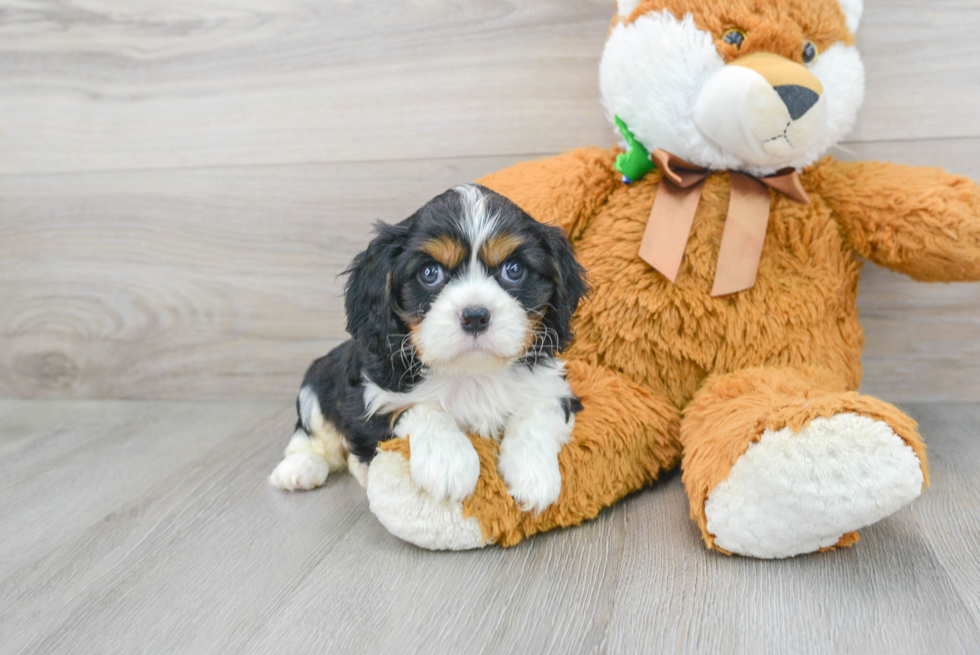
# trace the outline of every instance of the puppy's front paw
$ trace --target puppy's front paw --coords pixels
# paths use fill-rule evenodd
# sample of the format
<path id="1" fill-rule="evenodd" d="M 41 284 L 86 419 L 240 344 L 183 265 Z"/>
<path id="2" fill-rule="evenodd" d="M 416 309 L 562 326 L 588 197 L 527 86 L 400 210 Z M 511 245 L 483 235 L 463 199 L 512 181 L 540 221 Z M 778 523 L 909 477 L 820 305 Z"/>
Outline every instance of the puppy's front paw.
<path id="1" fill-rule="evenodd" d="M 506 484 L 510 494 L 525 512 L 533 511 L 538 514 L 559 499 L 561 488 L 561 479 L 557 456 L 524 445 L 519 441 L 510 441 L 505 438 L 501 445 L 498 469 Z"/>
<path id="2" fill-rule="evenodd" d="M 438 501 L 447 498 L 453 501 L 461 501 L 471 495 L 475 489 L 480 473 L 480 462 L 476 451 L 465 436 L 460 432 L 458 440 L 447 440 L 437 443 L 424 439 L 410 439 L 411 448 L 410 467 L 413 480 Z"/>
<path id="3" fill-rule="evenodd" d="M 277 466 L 269 477 L 270 483 L 284 490 L 308 490 L 321 486 L 326 481 L 329 471 L 328 463 L 323 457 L 311 452 L 296 452 L 285 457 Z"/>
<path id="4" fill-rule="evenodd" d="M 469 440 L 450 416 L 440 409 L 424 405 L 416 405 L 401 418 L 395 429 L 396 436 L 408 437 L 411 449 L 410 468 L 413 481 L 437 500 L 449 499 L 456 502 L 461 501 L 471 495 L 475 489 L 480 473 L 479 457 Z"/>

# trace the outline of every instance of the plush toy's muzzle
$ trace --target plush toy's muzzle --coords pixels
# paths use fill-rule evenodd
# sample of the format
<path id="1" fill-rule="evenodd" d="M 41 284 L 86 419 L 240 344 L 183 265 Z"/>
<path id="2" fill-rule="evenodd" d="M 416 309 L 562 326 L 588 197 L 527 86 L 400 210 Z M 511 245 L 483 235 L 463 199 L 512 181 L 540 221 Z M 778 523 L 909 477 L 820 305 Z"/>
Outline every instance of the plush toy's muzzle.
<path id="1" fill-rule="evenodd" d="M 822 83 L 807 68 L 775 54 L 755 53 L 734 60 L 710 76 L 698 95 L 695 106 L 694 122 L 704 135 L 719 146 L 746 161 L 759 166 L 779 166 L 789 163 L 812 146 L 821 134 L 827 119 L 827 107 Z"/>

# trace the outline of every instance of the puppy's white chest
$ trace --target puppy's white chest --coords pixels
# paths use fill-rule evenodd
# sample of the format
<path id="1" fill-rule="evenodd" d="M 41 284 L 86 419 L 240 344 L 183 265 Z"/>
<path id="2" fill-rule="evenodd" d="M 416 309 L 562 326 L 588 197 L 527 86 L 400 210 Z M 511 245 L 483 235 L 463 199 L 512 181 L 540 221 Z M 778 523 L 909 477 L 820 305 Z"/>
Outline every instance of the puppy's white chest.
<path id="1" fill-rule="evenodd" d="M 420 403 L 438 404 L 454 419 L 461 430 L 497 440 L 502 436 L 508 419 L 522 407 L 572 395 L 564 376 L 562 363 L 556 361 L 530 368 L 516 365 L 495 372 L 467 375 L 433 372 L 411 391 L 402 393 L 386 391 L 368 380 L 365 384 L 365 402 L 369 413 L 388 413 Z"/>
<path id="2" fill-rule="evenodd" d="M 476 433 L 485 438 L 499 439 L 502 435 L 507 418 L 513 413 L 520 401 L 506 383 L 481 376 L 476 378 L 466 377 L 458 379 L 455 384 L 447 384 L 446 393 L 441 400 L 441 406 L 453 417 L 460 429 L 466 432 Z"/>

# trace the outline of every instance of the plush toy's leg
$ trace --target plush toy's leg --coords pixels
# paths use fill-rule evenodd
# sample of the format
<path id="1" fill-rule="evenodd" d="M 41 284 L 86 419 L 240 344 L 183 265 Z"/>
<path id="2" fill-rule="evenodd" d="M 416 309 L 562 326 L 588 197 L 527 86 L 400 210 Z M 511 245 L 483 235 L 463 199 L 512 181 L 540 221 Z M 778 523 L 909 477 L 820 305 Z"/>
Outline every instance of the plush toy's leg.
<path id="1" fill-rule="evenodd" d="M 879 521 L 915 499 L 928 482 L 924 445 L 913 420 L 893 406 L 875 398 L 844 390 L 843 383 L 822 369 L 755 368 L 709 378 L 685 410 L 680 436 L 684 447 L 683 478 L 693 515 L 708 546 L 721 551 L 763 558 L 781 558 L 856 543 L 858 529 Z"/>
<path id="2" fill-rule="evenodd" d="M 371 509 L 390 532 L 407 541 L 430 549 L 469 549 L 497 543 L 508 547 L 535 533 L 577 524 L 594 517 L 605 507 L 654 481 L 662 470 L 671 468 L 679 461 L 679 411 L 661 394 L 644 389 L 616 373 L 579 362 L 568 362 L 569 379 L 574 392 L 581 398 L 584 408 L 577 416 L 572 439 L 559 454 L 562 485 L 558 501 L 539 514 L 523 512 L 509 494 L 497 470 L 498 444 L 488 440 L 470 437 L 481 460 L 481 475 L 474 494 L 462 503 L 434 500 L 413 484 L 409 470 L 410 440 L 396 439 L 384 443 L 369 467 L 367 491 Z"/>

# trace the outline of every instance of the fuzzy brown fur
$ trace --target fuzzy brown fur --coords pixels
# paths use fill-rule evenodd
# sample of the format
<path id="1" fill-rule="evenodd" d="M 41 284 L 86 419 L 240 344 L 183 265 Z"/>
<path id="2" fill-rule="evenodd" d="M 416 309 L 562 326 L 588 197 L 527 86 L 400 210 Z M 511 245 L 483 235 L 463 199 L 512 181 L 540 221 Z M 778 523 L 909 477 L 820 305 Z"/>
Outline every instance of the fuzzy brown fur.
<path id="1" fill-rule="evenodd" d="M 614 18 L 613 26 L 620 22 L 629 23 L 646 13 L 667 10 L 679 17 L 691 14 L 697 27 L 716 36 L 716 45 L 726 61 L 755 52 L 766 52 L 780 55 L 798 63 L 802 63 L 801 42 L 811 40 L 821 52 L 837 41 L 852 46 L 855 38 L 847 29 L 838 0 L 783 0 L 777 3 L 770 0 L 729 0 L 725 2 L 714 0 L 644 0 L 627 19 Z M 740 29 L 748 36 L 740 47 L 725 43 L 721 37 L 728 29 Z"/>
<path id="2" fill-rule="evenodd" d="M 497 444 L 474 438 L 483 466 L 476 492 L 465 504 L 465 514 L 477 517 L 488 540 L 509 546 L 536 532 L 578 524 L 681 462 L 692 514 L 708 546 L 713 547 L 704 512 L 705 499 L 764 430 L 800 429 L 816 418 L 851 412 L 886 422 L 917 454 L 925 471 L 926 453 L 914 421 L 891 404 L 858 393 L 864 339 L 856 308 L 861 257 L 921 280 L 980 280 L 980 188 L 970 180 L 937 170 L 878 163 L 842 163 L 827 157 L 802 173 L 801 180 L 812 201 L 803 205 L 773 191 L 769 224 L 755 287 L 723 298 L 710 296 L 731 187 L 729 174 L 719 171 L 708 176 L 676 283 L 671 283 L 640 259 L 637 253 L 662 175 L 656 171 L 626 186 L 612 167 L 618 151 L 584 148 L 547 160 L 522 163 L 482 179 L 480 183 L 512 199 L 539 221 L 556 223 L 567 231 L 595 291 L 578 309 L 575 344 L 565 353 L 573 389 L 583 400 L 572 440 L 560 454 L 563 489 L 558 502 L 539 516 L 522 513 L 508 494 L 495 466 Z M 853 43 L 836 0 L 786 0 L 776 3 L 759 0 L 645 0 L 627 21 L 659 7 L 693 15 L 698 25 L 718 35 L 728 28 L 743 28 L 751 35 L 738 54 L 720 42 L 719 48 L 728 58 L 764 50 L 798 61 L 804 35 L 822 48 L 836 41 Z M 408 443 L 396 440 L 383 447 L 408 455 Z M 836 546 L 855 544 L 857 533 L 847 533 Z"/>
<path id="3" fill-rule="evenodd" d="M 441 264 L 448 270 L 452 270 L 463 261 L 466 255 L 466 250 L 465 246 L 452 238 L 448 236 L 441 236 L 422 245 L 421 250 L 430 255 L 433 259 Z"/>
<path id="4" fill-rule="evenodd" d="M 481 459 L 481 476 L 474 494 L 464 504 L 464 514 L 478 517 L 485 536 L 504 546 L 514 545 L 529 535 L 559 526 L 572 526 L 594 517 L 600 509 L 653 482 L 661 471 L 673 467 L 681 456 L 678 435 L 680 412 L 661 394 L 653 393 L 615 372 L 573 361 L 568 366 L 573 391 L 582 399 L 584 409 L 577 415 L 575 437 L 560 453 L 559 462 L 562 478 L 562 488 L 559 500 L 538 516 L 521 511 L 509 494 L 503 481 L 497 473 L 498 443 L 477 437 L 470 437 Z M 408 459 L 410 453 L 409 440 L 395 439 L 380 445 L 380 449 L 399 452 Z"/>
<path id="5" fill-rule="evenodd" d="M 536 532 L 579 524 L 625 495 L 646 485 L 683 460 L 683 479 L 693 514 L 709 547 L 714 543 L 706 528 L 704 501 L 742 453 L 768 429 L 801 428 L 815 418 L 850 412 L 885 421 L 926 462 L 925 448 L 914 421 L 894 406 L 856 392 L 860 379 L 863 336 L 856 309 L 860 255 L 923 280 L 980 280 L 980 189 L 971 181 L 939 171 L 878 163 L 845 164 L 826 158 L 801 175 L 812 202 L 800 205 L 773 191 L 773 207 L 756 286 L 745 292 L 717 299 L 709 296 L 731 187 L 727 173 L 709 176 L 676 284 L 671 284 L 636 256 L 660 177 L 656 171 L 633 185 L 623 185 L 612 167 L 617 151 L 586 148 L 544 161 L 523 163 L 484 178 L 480 183 L 513 199 L 538 220 L 557 223 L 568 231 L 595 290 L 578 312 L 576 341 L 566 354 L 572 388 L 583 400 L 573 439 L 560 454 L 563 488 L 558 502 L 539 516 L 522 513 L 510 497 L 495 467 L 496 443 L 473 439 L 484 466 L 475 494 L 465 504 L 465 514 L 477 517 L 488 539 L 509 546 Z M 383 447 L 407 453 L 408 443 L 396 440 Z M 849 532 L 837 546 L 855 544 L 858 535 Z"/>
<path id="6" fill-rule="evenodd" d="M 777 431 L 787 427 L 797 433 L 814 418 L 829 418 L 842 413 L 851 413 L 886 422 L 913 450 L 922 462 L 926 461 L 925 445 L 918 434 L 916 423 L 894 406 L 875 398 L 847 390 L 843 380 L 826 370 L 812 367 L 789 368 L 767 367 L 745 369 L 732 373 L 713 376 L 707 380 L 684 410 L 681 436 L 684 449 L 683 462 L 683 480 L 689 496 L 691 513 L 709 547 L 714 547 L 714 537 L 708 532 L 704 506 L 708 496 L 718 483 L 726 479 L 735 463 L 766 430 Z M 928 473 L 923 465 L 923 472 L 928 485 Z"/>

